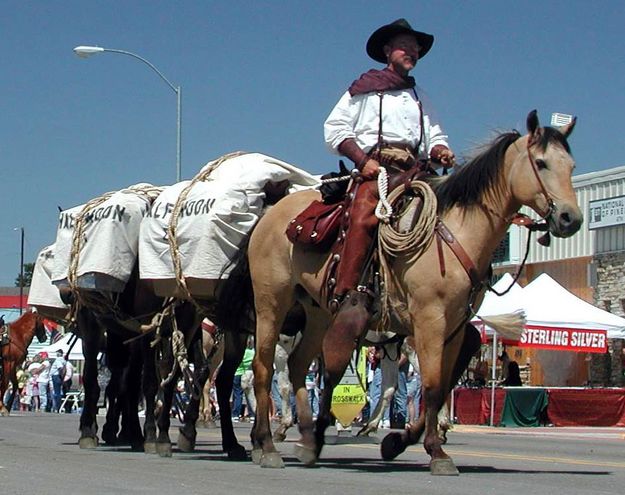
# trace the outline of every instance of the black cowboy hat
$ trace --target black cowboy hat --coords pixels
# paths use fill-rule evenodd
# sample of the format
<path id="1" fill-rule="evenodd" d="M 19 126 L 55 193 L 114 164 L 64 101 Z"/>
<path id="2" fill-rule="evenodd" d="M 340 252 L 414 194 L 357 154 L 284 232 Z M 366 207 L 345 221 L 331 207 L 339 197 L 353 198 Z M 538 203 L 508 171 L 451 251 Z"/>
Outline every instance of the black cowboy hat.
<path id="1" fill-rule="evenodd" d="M 389 24 L 383 26 L 376 30 L 370 37 L 366 45 L 366 53 L 373 59 L 382 63 L 386 63 L 386 57 L 383 48 L 388 42 L 393 37 L 400 34 L 409 34 L 415 37 L 420 47 L 419 54 L 419 58 L 423 58 L 428 52 L 432 46 L 434 41 L 434 37 L 426 33 L 413 30 L 409 23 L 405 19 L 401 18 Z"/>

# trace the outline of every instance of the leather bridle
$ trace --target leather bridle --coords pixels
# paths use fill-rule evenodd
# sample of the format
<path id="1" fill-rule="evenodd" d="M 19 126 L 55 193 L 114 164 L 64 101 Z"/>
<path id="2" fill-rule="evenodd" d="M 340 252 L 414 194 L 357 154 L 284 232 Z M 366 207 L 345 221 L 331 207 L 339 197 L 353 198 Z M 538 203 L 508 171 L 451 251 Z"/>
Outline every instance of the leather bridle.
<path id="1" fill-rule="evenodd" d="M 543 220 L 547 220 L 555 211 L 555 204 L 548 192 L 544 183 L 540 176 L 536 161 L 531 151 L 531 147 L 536 144 L 539 133 L 536 131 L 528 138 L 527 145 L 527 151 L 528 159 L 531 165 L 532 170 L 548 206 L 547 212 L 543 214 L 539 212 L 539 214 Z"/>

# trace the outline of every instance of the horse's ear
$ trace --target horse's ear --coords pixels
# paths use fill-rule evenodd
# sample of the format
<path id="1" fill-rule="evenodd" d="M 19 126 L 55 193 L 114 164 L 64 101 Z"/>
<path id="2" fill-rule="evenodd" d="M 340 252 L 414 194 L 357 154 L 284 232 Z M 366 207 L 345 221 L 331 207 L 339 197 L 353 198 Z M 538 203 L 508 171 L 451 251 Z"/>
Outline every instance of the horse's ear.
<path id="1" fill-rule="evenodd" d="M 527 129 L 529 134 L 533 136 L 536 132 L 539 127 L 539 122 L 537 114 L 537 110 L 533 110 L 528 114 L 527 119 Z"/>
<path id="2" fill-rule="evenodd" d="M 559 132 L 566 138 L 570 137 L 569 136 L 572 132 L 574 128 L 576 123 L 577 117 L 573 117 L 571 121 L 571 122 L 566 125 L 559 127 Z"/>

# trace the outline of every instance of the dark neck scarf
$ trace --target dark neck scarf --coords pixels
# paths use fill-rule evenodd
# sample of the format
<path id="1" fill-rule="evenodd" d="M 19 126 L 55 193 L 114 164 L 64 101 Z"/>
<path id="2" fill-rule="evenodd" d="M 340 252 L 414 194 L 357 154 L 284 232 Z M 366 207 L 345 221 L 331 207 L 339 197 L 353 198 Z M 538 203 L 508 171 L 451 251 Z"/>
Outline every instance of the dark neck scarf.
<path id="1" fill-rule="evenodd" d="M 362 75 L 352 83 L 348 90 L 351 96 L 373 92 L 403 89 L 409 89 L 415 87 L 415 80 L 412 76 L 403 77 L 387 68 L 380 70 L 372 69 Z"/>

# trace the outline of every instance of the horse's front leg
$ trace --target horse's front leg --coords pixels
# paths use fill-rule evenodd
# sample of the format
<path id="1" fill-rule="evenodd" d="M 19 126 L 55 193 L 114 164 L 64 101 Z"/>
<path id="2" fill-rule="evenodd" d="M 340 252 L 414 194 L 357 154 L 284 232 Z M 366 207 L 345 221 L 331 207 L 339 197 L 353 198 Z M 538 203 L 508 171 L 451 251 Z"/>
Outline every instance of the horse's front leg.
<path id="1" fill-rule="evenodd" d="M 11 393 L 8 400 L 6 407 L 7 413 L 8 414 L 12 411 L 15 398 L 18 387 L 17 373 L 17 369 L 14 367 L 11 373 L 10 380 L 12 387 Z"/>
<path id="2" fill-rule="evenodd" d="M 0 366 L 3 368 L 0 368 L 0 416 L 9 416 L 9 411 L 6 407 L 4 403 L 4 396 L 8 387 L 8 382 L 9 382 L 7 374 L 7 368 L 0 359 Z"/>
<path id="3" fill-rule="evenodd" d="M 480 335 L 473 325 L 466 323 L 464 331 L 459 333 L 463 336 L 461 348 L 458 354 L 449 380 L 445 389 L 445 394 L 442 402 L 436 411 L 436 418 L 431 421 L 437 440 L 428 444 L 431 449 L 447 441 L 438 432 L 439 423 L 438 413 L 443 407 L 447 397 L 466 369 L 472 356 L 480 349 Z M 426 416 L 422 413 L 415 424 L 410 424 L 408 430 L 398 433 L 394 432 L 388 435 L 381 444 L 382 456 L 385 460 L 391 460 L 401 453 L 409 446 L 417 443 L 426 429 Z M 454 467 L 450 472 L 432 473 L 435 474 L 458 474 Z M 447 455 L 448 461 L 443 461 L 440 465 L 449 465 L 450 460 Z M 445 353 L 444 362 L 452 358 Z M 425 408 L 429 407 L 426 401 Z"/>

